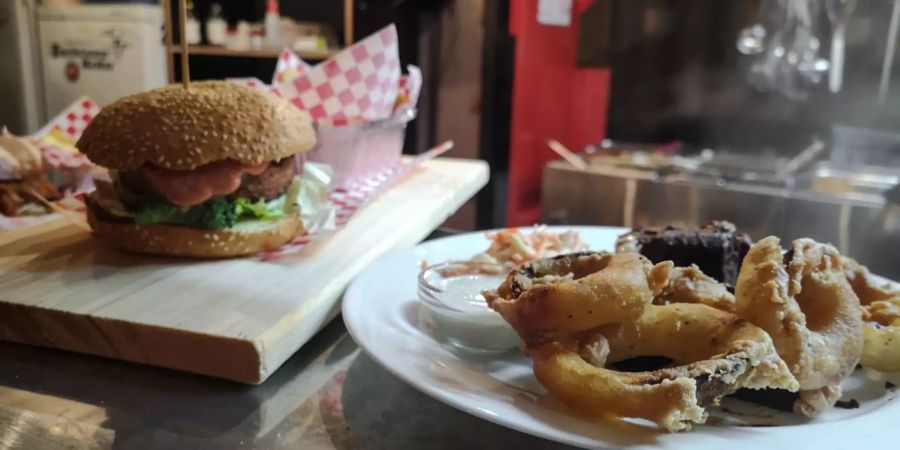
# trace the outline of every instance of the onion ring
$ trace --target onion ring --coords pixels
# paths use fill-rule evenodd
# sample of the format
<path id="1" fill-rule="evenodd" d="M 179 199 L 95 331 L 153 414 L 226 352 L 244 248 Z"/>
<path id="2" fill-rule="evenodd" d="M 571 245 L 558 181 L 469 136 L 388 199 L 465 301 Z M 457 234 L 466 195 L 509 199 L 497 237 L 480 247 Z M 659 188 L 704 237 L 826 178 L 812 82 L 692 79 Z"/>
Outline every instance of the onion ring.
<path id="1" fill-rule="evenodd" d="M 887 281 L 881 281 L 877 279 L 869 272 L 868 268 L 860 264 L 855 260 L 844 256 L 841 260 L 845 275 L 852 288 L 857 295 L 862 305 L 868 305 L 874 302 L 879 301 L 888 300 L 900 297 L 900 288 Z"/>
<path id="2" fill-rule="evenodd" d="M 793 242 L 792 249 L 783 257 L 778 238 L 768 237 L 753 245 L 744 260 L 736 287 L 736 311 L 738 315 L 767 331 L 771 337 L 779 353 L 800 383 L 800 397 L 794 404 L 794 411 L 811 417 L 834 404 L 840 396 L 840 381 L 851 373 L 859 360 L 863 347 L 862 315 L 859 300 L 846 279 L 840 255 L 833 246 L 818 243 L 810 239 L 799 239 Z"/>
<path id="3" fill-rule="evenodd" d="M 863 328 L 864 344 L 863 352 L 860 359 L 860 363 L 865 367 L 882 372 L 900 372 L 900 320 L 897 320 L 888 325 L 875 324 L 867 322 L 865 327 Z"/>
<path id="4" fill-rule="evenodd" d="M 488 305 L 500 314 L 517 332 L 526 343 L 551 339 L 555 336 L 587 330 L 601 325 L 637 319 L 666 284 L 673 263 L 667 262 L 654 265 L 643 256 L 633 253 L 612 254 L 603 252 L 582 252 L 535 260 L 511 272 L 497 290 L 485 292 Z"/>
<path id="5" fill-rule="evenodd" d="M 695 264 L 689 267 L 676 267 L 670 272 L 668 284 L 654 299 L 653 303 L 659 305 L 675 303 L 693 303 L 704 304 L 726 312 L 735 312 L 735 298 L 727 289 L 725 285 L 704 274 Z"/>
<path id="6" fill-rule="evenodd" d="M 526 350 L 533 360 L 535 377 L 552 395 L 568 406 L 592 416 L 638 417 L 650 420 L 669 431 L 688 430 L 693 423 L 704 423 L 707 416 L 705 406 L 716 404 L 723 397 L 743 387 L 752 389 L 779 388 L 797 391 L 799 385 L 775 349 L 771 339 L 763 330 L 732 314 L 701 304 L 671 304 L 660 306 L 651 306 L 635 321 L 601 327 L 585 341 L 553 341 Z M 621 372 L 604 368 L 605 364 L 637 356 L 664 356 L 672 359 L 677 366 L 646 372 Z"/>
<path id="7" fill-rule="evenodd" d="M 866 267 L 849 258 L 845 258 L 843 262 L 847 279 L 863 306 L 864 329 L 863 327 L 864 344 L 860 362 L 864 367 L 883 372 L 900 372 L 900 290 L 893 283 L 878 280 L 870 274 Z"/>

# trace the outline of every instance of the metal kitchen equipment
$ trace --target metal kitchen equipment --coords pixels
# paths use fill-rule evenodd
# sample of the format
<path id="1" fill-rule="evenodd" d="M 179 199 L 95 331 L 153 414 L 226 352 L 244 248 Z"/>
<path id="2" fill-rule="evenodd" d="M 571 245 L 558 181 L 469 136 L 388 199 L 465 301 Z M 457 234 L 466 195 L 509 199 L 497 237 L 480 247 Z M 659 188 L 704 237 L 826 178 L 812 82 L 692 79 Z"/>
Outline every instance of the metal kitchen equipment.
<path id="1" fill-rule="evenodd" d="M 542 189 L 542 221 L 549 224 L 586 224 L 626 226 L 671 224 L 685 226 L 697 226 L 712 220 L 728 219 L 755 238 L 774 234 L 785 240 L 807 237 L 835 244 L 845 255 L 858 258 L 879 274 L 900 278 L 900 266 L 883 264 L 876 259 L 868 261 L 870 234 L 884 218 L 884 192 L 900 181 L 900 169 L 845 166 L 828 162 L 812 162 L 791 176 L 780 179 L 775 175 L 779 167 L 791 164 L 791 159 L 772 157 L 723 155 L 695 171 L 683 171 L 671 174 L 648 170 L 636 175 L 633 171 L 599 170 L 589 166 L 587 170 L 578 170 L 563 161 L 554 161 L 545 166 Z"/>

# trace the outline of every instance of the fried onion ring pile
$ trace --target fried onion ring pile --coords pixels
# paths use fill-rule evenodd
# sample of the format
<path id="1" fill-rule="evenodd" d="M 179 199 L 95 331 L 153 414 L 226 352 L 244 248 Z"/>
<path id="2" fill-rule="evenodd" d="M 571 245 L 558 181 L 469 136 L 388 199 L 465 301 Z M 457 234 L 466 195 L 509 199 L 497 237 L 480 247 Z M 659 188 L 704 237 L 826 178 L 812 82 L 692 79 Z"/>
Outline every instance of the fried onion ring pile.
<path id="1" fill-rule="evenodd" d="M 800 386 L 778 354 L 769 336 L 761 329 L 731 313 L 713 308 L 703 303 L 733 306 L 734 300 L 725 287 L 693 267 L 672 270 L 671 261 L 654 265 L 637 253 L 578 253 L 533 261 L 510 273 L 497 290 L 485 293 L 489 306 L 501 314 L 525 342 L 525 352 L 533 358 L 535 377 L 555 398 L 589 415 L 645 418 L 670 431 L 686 430 L 694 423 L 704 423 L 707 416 L 704 408 L 742 387 L 755 389 L 774 387 L 796 391 Z M 643 372 L 625 372 L 609 369 L 607 365 L 638 356 L 659 356 L 670 358 L 676 366 Z"/>
<path id="2" fill-rule="evenodd" d="M 721 398 L 742 387 L 754 389 L 773 387 L 797 391 L 798 383 L 776 351 L 770 338 L 763 330 L 731 314 L 700 304 L 672 304 L 650 307 L 635 321 L 602 327 L 585 342 L 552 342 L 528 349 L 528 353 L 533 359 L 535 376 L 552 395 L 569 406 L 589 415 L 607 415 L 644 418 L 653 421 L 670 432 L 690 429 L 692 423 L 705 423 L 707 416 L 705 406 L 717 404 Z M 622 372 L 605 368 L 606 364 L 646 355 L 663 356 L 672 359 L 675 366 L 647 372 Z"/>
<path id="3" fill-rule="evenodd" d="M 864 344 L 860 363 L 865 367 L 884 372 L 900 372 L 900 289 L 888 282 L 879 280 L 870 274 L 867 268 L 849 258 L 844 258 L 843 262 L 847 279 L 863 306 L 863 318 L 865 323 L 863 328 Z"/>
<path id="4" fill-rule="evenodd" d="M 703 273 L 697 266 L 674 267 L 670 260 L 655 265 L 638 253 L 579 253 L 535 260 L 511 272 L 497 290 L 485 293 L 489 305 L 515 329 L 523 341 L 524 352 L 532 358 L 535 377 L 558 401 L 587 415 L 649 419 L 668 431 L 682 431 L 707 420 L 706 408 L 740 389 L 781 389 L 798 393 L 793 410 L 811 417 L 834 405 L 841 396 L 841 383 L 859 363 L 880 371 L 900 371 L 900 288 L 881 282 L 855 261 L 842 257 L 833 246 L 798 238 L 784 254 L 778 238 L 768 237 L 753 245 L 743 261 L 733 295 L 721 283 Z M 616 369 L 638 357 L 661 357 L 672 362 L 656 370 L 630 372 Z"/>
<path id="5" fill-rule="evenodd" d="M 602 252 L 582 252 L 535 260 L 521 266 L 510 274 L 496 291 L 485 293 L 488 305 L 502 316 L 526 343 L 551 339 L 559 335 L 587 330 L 601 325 L 637 319 L 666 284 L 672 264 L 667 262 L 654 265 L 642 256 L 632 253 L 613 254 Z"/>
<path id="6" fill-rule="evenodd" d="M 862 314 L 859 300 L 846 278 L 840 255 L 833 246 L 818 243 L 810 239 L 797 239 L 784 257 L 777 237 L 768 237 L 754 244 L 745 258 L 736 285 L 736 311 L 739 316 L 764 329 L 771 337 L 778 352 L 800 384 L 800 397 L 794 404 L 794 411 L 809 416 L 818 414 L 835 403 L 841 395 L 840 381 L 851 373 L 859 360 L 863 347 Z"/>

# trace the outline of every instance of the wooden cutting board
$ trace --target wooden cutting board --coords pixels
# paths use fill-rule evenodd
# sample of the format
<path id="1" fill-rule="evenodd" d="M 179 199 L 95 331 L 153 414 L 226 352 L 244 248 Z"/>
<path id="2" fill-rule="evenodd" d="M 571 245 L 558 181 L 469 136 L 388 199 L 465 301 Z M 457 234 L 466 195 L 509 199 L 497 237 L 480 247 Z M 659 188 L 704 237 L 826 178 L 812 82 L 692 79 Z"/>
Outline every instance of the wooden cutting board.
<path id="1" fill-rule="evenodd" d="M 250 383 L 261 383 L 338 312 L 341 293 L 351 279 L 368 265 L 390 251 L 414 245 L 429 234 L 488 182 L 488 169 L 485 162 L 442 158 L 427 162 L 404 177 L 360 211 L 337 233 L 306 248 L 300 256 L 270 263 L 251 258 L 216 261 L 196 261 L 158 258 L 123 253 L 98 242 L 86 231 L 63 219 L 0 234 L 0 339 L 91 354 L 154 365 Z"/>

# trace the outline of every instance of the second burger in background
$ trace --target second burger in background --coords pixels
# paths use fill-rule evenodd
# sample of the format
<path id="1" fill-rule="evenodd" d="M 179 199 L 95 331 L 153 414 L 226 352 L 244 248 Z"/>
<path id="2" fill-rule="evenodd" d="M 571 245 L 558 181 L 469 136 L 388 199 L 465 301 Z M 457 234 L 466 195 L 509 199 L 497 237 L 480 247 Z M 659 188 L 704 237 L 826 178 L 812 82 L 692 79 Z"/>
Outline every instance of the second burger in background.
<path id="1" fill-rule="evenodd" d="M 303 231 L 297 200 L 302 161 L 297 157 L 315 145 L 315 133 L 308 117 L 289 103 L 273 95 L 227 82 L 209 81 L 193 83 L 187 89 L 180 85 L 173 85 L 123 98 L 103 109 L 85 131 L 76 145 L 93 163 L 109 168 L 112 182 L 99 182 L 96 190 L 88 199 L 88 219 L 98 237 L 127 250 L 146 253 L 198 257 L 226 257 L 250 254 L 282 246 Z"/>
<path id="2" fill-rule="evenodd" d="M 61 196 L 59 190 L 46 178 L 44 163 L 40 150 L 26 139 L 15 136 L 5 132 L 0 132 L 0 215 L 8 217 L 47 214 L 50 210 L 48 201 L 58 200 Z"/>

